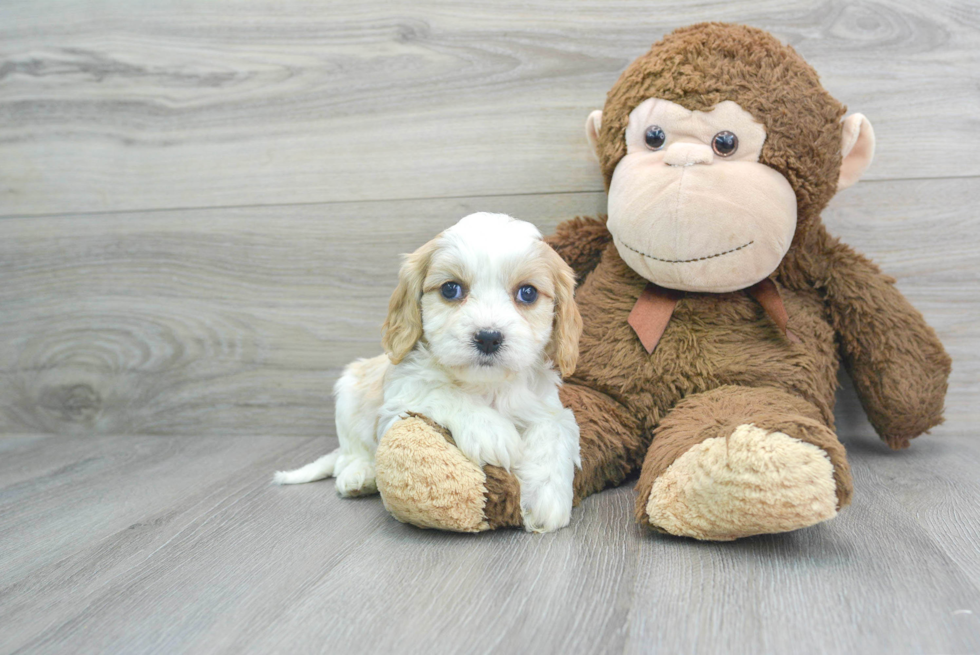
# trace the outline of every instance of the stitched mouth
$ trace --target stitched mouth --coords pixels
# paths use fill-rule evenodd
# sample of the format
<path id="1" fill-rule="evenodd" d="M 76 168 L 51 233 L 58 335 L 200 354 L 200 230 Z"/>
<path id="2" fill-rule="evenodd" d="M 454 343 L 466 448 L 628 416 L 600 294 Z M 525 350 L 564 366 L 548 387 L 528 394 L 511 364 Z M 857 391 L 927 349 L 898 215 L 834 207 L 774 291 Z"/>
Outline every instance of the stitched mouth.
<path id="1" fill-rule="evenodd" d="M 636 249 L 623 242 L 620 242 L 628 249 L 647 258 L 664 263 L 690 263 L 707 260 L 720 257 L 746 248 L 754 243 L 754 239 L 740 246 L 721 252 L 706 256 L 696 258 L 675 260 L 666 259 L 653 256 Z"/>

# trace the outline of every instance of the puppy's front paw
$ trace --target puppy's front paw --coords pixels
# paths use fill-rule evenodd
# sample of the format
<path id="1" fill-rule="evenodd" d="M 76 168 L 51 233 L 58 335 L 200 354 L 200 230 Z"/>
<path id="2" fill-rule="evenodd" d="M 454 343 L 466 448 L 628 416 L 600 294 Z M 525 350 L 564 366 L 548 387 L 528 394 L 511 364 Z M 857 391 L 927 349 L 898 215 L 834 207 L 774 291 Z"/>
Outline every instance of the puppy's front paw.
<path id="1" fill-rule="evenodd" d="M 522 484 L 521 495 L 521 509 L 525 529 L 530 532 L 542 533 L 554 531 L 569 525 L 573 502 L 571 488 L 566 489 L 554 484 L 548 484 L 538 487 Z"/>
<path id="2" fill-rule="evenodd" d="M 511 467 L 519 464 L 523 457 L 523 446 L 520 435 L 513 423 L 494 413 L 487 413 L 482 415 L 472 416 L 465 422 L 451 431 L 454 440 L 460 451 L 481 468 L 488 464 L 501 467 L 509 471 Z"/>
<path id="3" fill-rule="evenodd" d="M 570 521 L 572 506 L 570 498 L 566 500 L 562 494 L 551 488 L 544 488 L 533 494 L 533 497 L 526 501 L 522 500 L 522 516 L 525 529 L 529 532 L 542 533 L 555 531 L 568 525 Z"/>

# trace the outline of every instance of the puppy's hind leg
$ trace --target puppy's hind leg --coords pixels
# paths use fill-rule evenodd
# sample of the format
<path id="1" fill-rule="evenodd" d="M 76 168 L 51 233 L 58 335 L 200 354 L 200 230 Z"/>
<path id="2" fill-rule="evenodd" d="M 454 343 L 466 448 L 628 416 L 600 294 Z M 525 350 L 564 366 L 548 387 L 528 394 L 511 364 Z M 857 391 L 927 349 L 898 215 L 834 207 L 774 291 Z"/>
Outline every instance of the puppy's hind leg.
<path id="1" fill-rule="evenodd" d="M 347 366 L 334 388 L 336 398 L 335 417 L 339 448 L 327 455 L 297 470 L 276 473 L 274 480 L 277 484 L 288 484 L 309 482 L 332 476 L 337 478 L 336 491 L 341 497 L 358 496 L 376 493 L 374 456 L 377 446 L 375 437 L 378 412 L 382 403 L 384 375 L 389 364 L 386 355 L 369 359 L 358 360 Z"/>
<path id="2" fill-rule="evenodd" d="M 349 365 L 335 387 L 337 432 L 340 443 L 341 455 L 335 466 L 336 490 L 339 495 L 346 497 L 367 495 L 377 493 L 375 463 L 377 422 L 384 395 L 384 377 L 391 363 L 385 354 L 374 358 L 358 360 Z"/>

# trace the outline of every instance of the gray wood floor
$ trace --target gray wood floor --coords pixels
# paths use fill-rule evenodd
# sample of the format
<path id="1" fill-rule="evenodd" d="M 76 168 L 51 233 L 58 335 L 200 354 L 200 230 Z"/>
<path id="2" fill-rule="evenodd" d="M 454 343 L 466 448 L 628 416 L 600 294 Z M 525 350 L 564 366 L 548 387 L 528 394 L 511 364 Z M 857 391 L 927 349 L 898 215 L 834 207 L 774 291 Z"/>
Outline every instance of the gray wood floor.
<path id="1" fill-rule="evenodd" d="M 980 653 L 980 156 L 980 5 L 970 0 L 796 1 L 517 0 L 504 2 L 235 0 L 0 2 L 0 652 L 429 652 Z M 391 520 L 378 499 L 340 500 L 329 482 L 289 488 L 269 486 L 271 471 L 307 462 L 334 444 L 329 388 L 347 360 L 379 352 L 379 333 L 398 258 L 471 210 L 503 211 L 536 222 L 547 232 L 561 220 L 606 209 L 600 174 L 584 140 L 583 123 L 624 67 L 669 29 L 702 20 L 743 21 L 772 31 L 814 64 L 831 93 L 871 119 L 878 138 L 877 157 L 865 180 L 836 198 L 823 216 L 831 231 L 880 263 L 938 331 L 955 361 L 945 423 L 904 453 L 891 453 L 877 441 L 845 379 L 837 414 L 855 474 L 855 503 L 830 523 L 792 534 L 708 545 L 650 534 L 633 525 L 631 485 L 589 498 L 561 533 L 536 537 L 513 531 L 471 537 L 419 531 Z"/>
<path id="2" fill-rule="evenodd" d="M 541 536 L 512 531 L 472 536 L 423 531 L 395 522 L 377 499 L 340 500 L 330 481 L 297 487 L 272 487 L 267 480 L 274 467 L 306 462 L 330 446 L 327 440 L 307 437 L 29 436 L 0 438 L 0 544 L 0 650 L 7 652 L 217 652 L 432 653 L 546 652 L 567 653 L 980 653 L 980 562 L 977 558 L 980 448 L 974 436 L 927 439 L 899 456 L 866 437 L 847 440 L 856 483 L 855 504 L 829 523 L 794 533 L 716 545 L 646 533 L 632 522 L 633 495 L 629 485 L 588 498 L 565 531 Z"/>

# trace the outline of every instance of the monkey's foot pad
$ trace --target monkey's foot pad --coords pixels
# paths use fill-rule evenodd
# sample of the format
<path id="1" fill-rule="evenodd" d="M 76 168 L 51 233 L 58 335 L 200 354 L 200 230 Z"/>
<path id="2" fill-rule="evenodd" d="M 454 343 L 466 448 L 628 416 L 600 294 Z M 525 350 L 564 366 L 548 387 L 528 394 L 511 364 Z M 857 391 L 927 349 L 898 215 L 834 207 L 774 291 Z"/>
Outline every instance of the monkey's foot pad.
<path id="1" fill-rule="evenodd" d="M 415 416 L 396 422 L 384 436 L 379 444 L 376 455 L 377 485 L 386 509 L 399 521 L 420 527 L 462 532 L 477 532 L 490 529 L 484 513 L 487 496 L 485 473 L 449 442 L 441 429 Z"/>
<path id="2" fill-rule="evenodd" d="M 802 528 L 833 518 L 838 513 L 832 464 L 823 449 L 778 432 L 769 432 L 753 425 L 739 425 L 728 438 L 717 437 L 704 441 L 683 454 L 655 481 L 646 510 L 654 527 L 671 534 L 705 540 L 725 541 L 753 535 L 784 532 Z"/>

